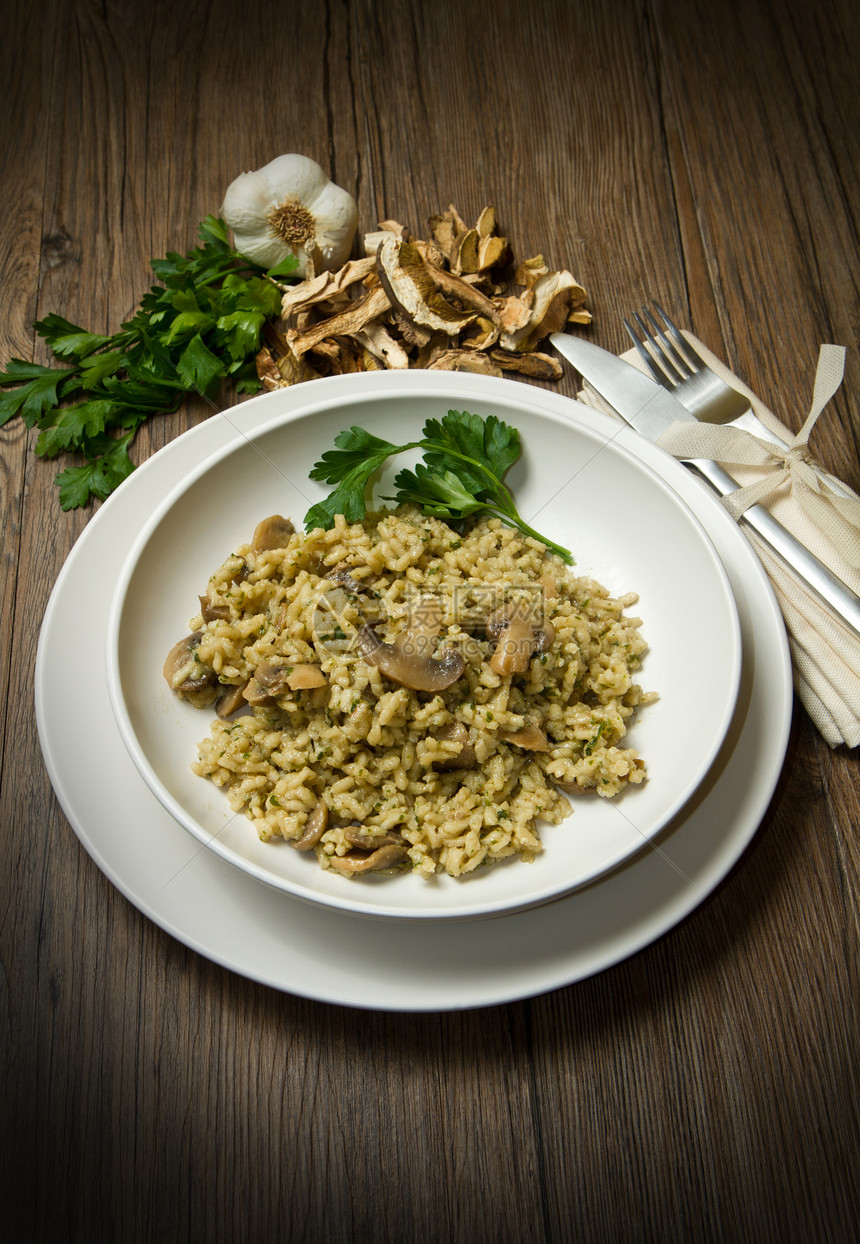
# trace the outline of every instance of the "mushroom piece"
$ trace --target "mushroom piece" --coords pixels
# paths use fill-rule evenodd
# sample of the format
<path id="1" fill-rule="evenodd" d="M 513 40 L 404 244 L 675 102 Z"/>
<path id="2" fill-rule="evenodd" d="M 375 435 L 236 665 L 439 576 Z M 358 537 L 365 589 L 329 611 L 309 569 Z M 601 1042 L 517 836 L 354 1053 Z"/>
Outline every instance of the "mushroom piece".
<path id="1" fill-rule="evenodd" d="M 328 825 L 329 811 L 328 806 L 324 800 L 320 799 L 314 808 L 309 814 L 306 820 L 301 837 L 291 843 L 294 849 L 303 852 L 312 849 L 320 840 Z"/>
<path id="2" fill-rule="evenodd" d="M 384 846 L 403 846 L 403 840 L 397 835 L 387 834 L 374 837 L 364 832 L 358 822 L 345 828 L 342 836 L 353 846 L 360 851 L 371 852 Z"/>
<path id="3" fill-rule="evenodd" d="M 527 308 L 528 314 L 519 326 L 502 334 L 501 345 L 507 350 L 527 352 L 535 348 L 539 341 L 556 331 L 561 331 L 572 315 L 582 307 L 587 297 L 586 292 L 573 275 L 567 270 L 542 274 L 519 301 Z"/>
<path id="4" fill-rule="evenodd" d="M 349 874 L 360 874 L 392 868 L 402 863 L 408 858 L 406 848 L 401 845 L 387 845 L 378 848 L 369 854 L 363 853 L 354 854 L 350 852 L 343 856 L 329 856 L 330 865 L 342 872 Z"/>
<path id="5" fill-rule="evenodd" d="M 434 761 L 433 766 L 441 771 L 473 767 L 476 763 L 476 754 L 468 730 L 462 722 L 454 721 L 433 731 L 433 737 L 440 741 L 457 743 L 461 746 L 457 755 Z"/>
<path id="6" fill-rule="evenodd" d="M 382 288 L 386 291 L 391 303 L 397 306 L 416 323 L 432 330 L 441 331 L 453 338 L 476 318 L 474 313 L 464 313 L 448 302 L 437 288 L 419 248 L 412 242 L 400 242 L 389 233 L 380 244 L 377 254 L 377 268 Z"/>
<path id="7" fill-rule="evenodd" d="M 362 627 L 357 636 L 358 648 L 364 660 L 379 669 L 381 673 L 392 681 L 411 689 L 429 691 L 443 690 L 460 678 L 465 668 L 465 662 L 461 653 L 455 648 L 444 649 L 438 658 L 433 655 L 433 644 L 441 628 L 441 605 L 433 598 L 420 602 L 412 614 L 408 624 L 392 643 L 385 643 L 378 638 L 374 630 L 381 622 L 371 622 Z"/>
<path id="8" fill-rule="evenodd" d="M 487 618 L 486 629 L 488 637 L 497 641 L 497 647 L 489 663 L 492 670 L 501 676 L 525 672 L 533 654 L 545 651 L 550 647 L 555 637 L 555 628 L 546 620 L 538 621 L 532 608 L 521 602 L 513 601 L 497 609 Z"/>
<path id="9" fill-rule="evenodd" d="M 556 380 L 561 377 L 562 369 L 558 360 L 548 355 L 535 351 L 527 353 L 516 353 L 499 349 L 490 351 L 489 359 L 503 372 L 510 371 L 544 380 Z"/>
<path id="10" fill-rule="evenodd" d="M 344 563 L 332 568 L 323 567 L 318 571 L 319 577 L 340 584 L 348 593 L 359 594 L 366 590 L 363 585 L 351 576 L 349 566 Z"/>
<path id="11" fill-rule="evenodd" d="M 272 550 L 285 548 L 295 530 L 292 522 L 288 519 L 276 514 L 261 521 L 255 529 L 252 540 L 252 547 L 256 553 Z"/>
<path id="12" fill-rule="evenodd" d="M 221 606 L 213 606 L 210 601 L 208 595 L 198 596 L 200 604 L 201 615 L 204 622 L 210 622 L 216 620 L 229 620 L 231 615 L 229 606 L 225 605 Z"/>
<path id="13" fill-rule="evenodd" d="M 526 724 L 523 728 L 515 732 L 499 731 L 498 734 L 500 738 L 509 743 L 525 750 L 544 752 L 549 750 L 549 743 L 543 731 L 533 724 Z"/>
<path id="14" fill-rule="evenodd" d="M 596 793 L 596 786 L 580 784 L 576 780 L 566 781 L 553 778 L 552 780 L 555 786 L 564 793 L 570 795 L 584 795 Z"/>
<path id="15" fill-rule="evenodd" d="M 348 305 L 347 309 L 336 313 L 302 331 L 289 330 L 286 335 L 287 342 L 297 358 L 301 358 L 325 339 L 355 333 L 383 315 L 391 308 L 388 293 L 378 284 L 368 290 L 364 295 Z"/>
<path id="16" fill-rule="evenodd" d="M 248 684 L 247 681 L 241 684 L 228 686 L 218 700 L 216 708 L 216 715 L 220 718 L 225 718 L 247 703 L 243 694 Z"/>
<path id="17" fill-rule="evenodd" d="M 288 687 L 288 672 L 292 667 L 285 665 L 278 665 L 265 660 L 258 664 L 251 679 L 243 690 L 243 697 L 249 703 L 256 706 L 270 705 L 275 697 L 283 693 Z"/>
<path id="18" fill-rule="evenodd" d="M 287 675 L 286 682 L 290 689 L 295 691 L 318 688 L 327 685 L 326 676 L 318 665 L 306 664 L 298 664 L 293 667 L 291 672 Z"/>
<path id="19" fill-rule="evenodd" d="M 196 656 L 202 634 L 198 630 L 181 640 L 171 648 L 163 666 L 163 674 L 171 689 L 177 692 L 189 692 L 198 691 L 214 683 L 216 677 L 213 670 L 201 665 Z"/>

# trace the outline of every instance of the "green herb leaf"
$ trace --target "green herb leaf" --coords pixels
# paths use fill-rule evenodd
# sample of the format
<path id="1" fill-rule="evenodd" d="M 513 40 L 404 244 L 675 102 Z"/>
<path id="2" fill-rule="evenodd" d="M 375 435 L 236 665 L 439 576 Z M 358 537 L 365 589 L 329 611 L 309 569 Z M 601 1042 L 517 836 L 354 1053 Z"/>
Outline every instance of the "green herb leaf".
<path id="1" fill-rule="evenodd" d="M 104 500 L 135 468 L 128 455 L 128 447 L 133 436 L 131 432 L 115 441 L 111 449 L 82 466 L 68 468 L 56 476 L 55 481 L 59 488 L 60 505 L 64 511 L 85 506 L 92 496 Z"/>
<path id="2" fill-rule="evenodd" d="M 67 450 L 80 448 L 85 441 L 95 436 L 109 424 L 117 404 L 107 399 L 94 399 L 62 408 L 56 415 L 53 423 L 47 426 L 43 424 L 43 429 L 36 443 L 35 452 L 40 457 L 52 458 Z"/>
<path id="3" fill-rule="evenodd" d="M 58 404 L 60 386 L 75 375 L 74 369 L 52 368 L 14 358 L 9 361 L 7 372 L 0 374 L 0 386 L 20 385 L 21 387 L 0 394 L 0 427 L 17 414 L 21 415 L 27 427 L 31 427 L 40 420 L 43 415 Z"/>
<path id="4" fill-rule="evenodd" d="M 58 315 L 51 313 L 42 320 L 35 322 L 34 327 L 39 335 L 46 341 L 56 356 L 72 356 L 83 358 L 106 345 L 111 339 L 110 337 L 91 333 L 71 323 Z"/>
<path id="5" fill-rule="evenodd" d="M 427 465 L 418 464 L 414 471 L 406 470 L 399 472 L 394 481 L 398 489 L 396 496 L 392 499 L 400 503 L 417 504 L 425 513 L 444 518 L 462 518 L 486 508 L 483 502 L 472 493 L 462 479 L 451 471 L 430 469 Z"/>
<path id="6" fill-rule="evenodd" d="M 394 481 L 398 490 L 392 501 L 417 505 L 427 514 L 454 521 L 483 512 L 494 516 L 544 544 L 568 563 L 573 560 L 570 551 L 536 532 L 518 514 L 514 500 L 501 477 L 520 455 L 519 433 L 492 415 L 485 420 L 478 415 L 450 410 L 444 419 L 426 421 L 423 440 L 395 446 L 354 425 L 334 438 L 337 449 L 325 452 L 310 473 L 310 478 L 338 485 L 327 498 L 313 506 L 305 517 L 306 527 L 331 528 L 337 514 L 343 514 L 349 522 L 361 521 L 366 513 L 366 491 L 372 476 L 390 456 L 421 447 L 424 460 L 413 469 L 400 470 Z"/>
<path id="7" fill-rule="evenodd" d="M 484 419 L 475 414 L 450 410 L 442 420 L 427 420 L 423 430 L 425 440 L 433 443 L 434 449 L 424 456 L 429 465 L 445 466 L 449 456 L 471 459 L 500 482 L 521 453 L 519 433 L 492 414 Z M 478 473 L 475 478 L 487 488 L 487 477 Z"/>
<path id="8" fill-rule="evenodd" d="M 226 372 L 223 362 L 208 349 L 198 332 L 189 342 L 177 361 L 177 369 L 185 381 L 189 389 L 195 389 L 202 394 L 206 394 L 215 381 L 224 377 Z"/>

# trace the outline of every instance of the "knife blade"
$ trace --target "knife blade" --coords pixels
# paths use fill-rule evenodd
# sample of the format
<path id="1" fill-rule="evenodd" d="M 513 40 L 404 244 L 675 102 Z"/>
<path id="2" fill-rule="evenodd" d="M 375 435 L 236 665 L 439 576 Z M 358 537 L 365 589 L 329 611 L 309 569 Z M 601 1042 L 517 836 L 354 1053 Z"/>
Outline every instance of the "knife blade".
<path id="1" fill-rule="evenodd" d="M 550 341 L 600 395 L 606 399 L 623 419 L 648 440 L 655 441 L 675 422 L 697 422 L 694 416 L 669 392 L 624 360 L 592 343 L 561 333 L 551 334 Z M 801 543 L 761 504 L 747 508 L 740 520 L 756 532 L 787 567 L 804 581 L 820 599 L 833 609 L 856 634 L 860 637 L 860 598 Z M 703 477 L 723 497 L 739 489 L 738 481 L 712 460 L 696 459 L 684 463 Z"/>

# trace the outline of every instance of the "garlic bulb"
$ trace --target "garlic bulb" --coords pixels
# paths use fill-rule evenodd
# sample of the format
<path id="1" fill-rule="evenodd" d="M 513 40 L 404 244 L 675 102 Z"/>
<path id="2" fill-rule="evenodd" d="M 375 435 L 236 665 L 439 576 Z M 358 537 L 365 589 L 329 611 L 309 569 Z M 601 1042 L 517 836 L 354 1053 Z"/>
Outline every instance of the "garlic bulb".
<path id="1" fill-rule="evenodd" d="M 310 158 L 297 154 L 279 156 L 257 171 L 240 174 L 227 189 L 221 211 L 224 222 L 233 230 L 235 249 L 252 262 L 268 269 L 294 254 L 298 259 L 297 276 L 304 278 L 323 270 L 338 269 L 349 257 L 358 221 L 357 206 L 350 194 L 330 181 L 321 167 Z"/>

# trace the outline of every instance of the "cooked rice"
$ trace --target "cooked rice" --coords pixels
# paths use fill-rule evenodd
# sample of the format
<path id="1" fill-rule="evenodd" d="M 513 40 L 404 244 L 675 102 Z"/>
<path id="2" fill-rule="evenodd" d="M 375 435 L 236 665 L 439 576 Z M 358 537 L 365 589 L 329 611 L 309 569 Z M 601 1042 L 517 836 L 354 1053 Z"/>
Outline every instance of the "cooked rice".
<path id="1" fill-rule="evenodd" d="M 537 821 L 559 824 L 574 809 L 555 781 L 608 798 L 645 779 L 645 766 L 635 750 L 619 746 L 637 707 L 654 699 L 633 680 L 646 647 L 637 618 L 622 616 L 637 595 L 612 596 L 596 580 L 577 577 L 541 544 L 492 519 L 477 522 L 465 535 L 409 506 L 368 516 L 363 524 L 349 525 L 340 515 L 331 531 L 295 532 L 283 549 L 258 553 L 245 543 L 218 568 L 206 587 L 209 604 L 230 614 L 205 623 L 200 612 L 189 623 L 200 636 L 194 659 L 218 684 L 179 695 L 199 707 L 211 706 L 227 685 L 243 685 L 261 663 L 320 666 L 327 685 L 278 695 L 274 702 L 230 719 L 214 719 L 192 771 L 222 787 L 233 810 L 245 812 L 262 840 L 298 841 L 319 800 L 327 805 L 328 827 L 313 850 L 324 869 L 342 857 L 356 858 L 356 822 L 364 839 L 396 836 L 406 849 L 405 865 L 425 877 L 442 872 L 457 876 L 512 855 L 529 862 L 542 850 Z M 431 595 L 442 604 L 440 648 L 456 647 L 466 661 L 463 675 L 442 692 L 415 691 L 396 684 L 361 657 L 354 640 L 363 622 L 381 619 L 380 637 L 391 639 L 406 625 L 417 601 Z M 488 665 L 497 645 L 481 628 L 490 609 L 519 596 L 540 603 L 556 634 L 549 650 L 533 655 L 524 674 L 498 675 Z M 442 770 L 439 763 L 455 763 L 460 745 L 435 736 L 456 721 L 465 725 L 475 752 L 474 767 Z M 500 737 L 535 725 L 546 735 L 547 751 L 529 751 Z"/>

